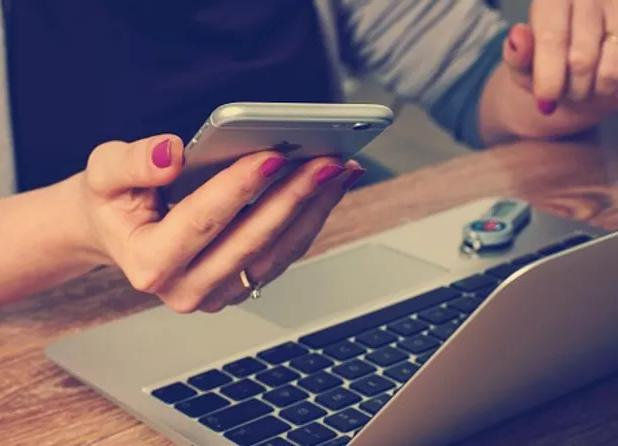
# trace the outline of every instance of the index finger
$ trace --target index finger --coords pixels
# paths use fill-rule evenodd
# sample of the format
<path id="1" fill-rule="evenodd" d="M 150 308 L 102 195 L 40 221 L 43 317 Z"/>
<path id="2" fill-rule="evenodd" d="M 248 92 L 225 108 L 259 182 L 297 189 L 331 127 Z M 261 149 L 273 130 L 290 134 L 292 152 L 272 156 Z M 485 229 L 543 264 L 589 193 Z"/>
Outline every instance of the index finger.
<path id="1" fill-rule="evenodd" d="M 557 101 L 563 94 L 567 78 L 567 70 L 568 52 L 570 37 L 570 26 L 571 2 L 563 0 L 538 0 L 533 2 L 531 10 L 531 18 L 535 41 L 535 49 L 533 67 L 533 79 L 535 96 L 540 100 L 551 101 Z"/>

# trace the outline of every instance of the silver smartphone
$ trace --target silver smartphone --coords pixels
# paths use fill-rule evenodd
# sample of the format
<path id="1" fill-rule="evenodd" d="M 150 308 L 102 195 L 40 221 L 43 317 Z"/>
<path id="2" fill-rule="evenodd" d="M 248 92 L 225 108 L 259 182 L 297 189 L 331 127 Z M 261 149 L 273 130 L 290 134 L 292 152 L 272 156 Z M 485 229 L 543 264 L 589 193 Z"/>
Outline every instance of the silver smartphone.
<path id="1" fill-rule="evenodd" d="M 345 159 L 350 158 L 386 129 L 393 122 L 393 112 L 386 106 L 373 104 L 283 103 L 262 103 L 240 102 L 223 105 L 214 110 L 208 119 L 185 148 L 185 168 L 182 174 L 165 192 L 168 202 L 173 204 L 198 187 L 218 172 L 244 155 L 265 150 L 275 150 L 294 160 L 301 161 L 320 156 L 335 156 Z"/>

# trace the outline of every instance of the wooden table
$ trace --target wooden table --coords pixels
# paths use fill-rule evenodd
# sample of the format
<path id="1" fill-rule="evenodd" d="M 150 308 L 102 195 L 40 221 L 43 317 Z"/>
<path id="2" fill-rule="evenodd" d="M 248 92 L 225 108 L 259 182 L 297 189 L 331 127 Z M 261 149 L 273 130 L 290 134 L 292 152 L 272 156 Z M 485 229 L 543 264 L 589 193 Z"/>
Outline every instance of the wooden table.
<path id="1" fill-rule="evenodd" d="M 21 303 L 0 308 L 0 444 L 8 446 L 21 445 L 169 445 L 169 442 L 68 375 L 44 357 L 42 348 L 60 336 L 112 320 L 155 305 L 155 300 L 130 290 L 127 283 L 117 271 L 106 269 Z M 598 143 L 541 143 L 531 142 L 506 146 L 456 159 L 350 194 L 332 216 L 309 255 L 314 255 L 336 245 L 478 198 L 491 195 L 509 195 L 527 199 L 540 208 L 568 217 L 588 221 L 612 229 L 618 229 L 618 187 L 612 187 L 615 161 L 611 144 L 604 148 Z M 601 445 L 618 444 L 618 374 L 478 435 L 461 445 Z"/>

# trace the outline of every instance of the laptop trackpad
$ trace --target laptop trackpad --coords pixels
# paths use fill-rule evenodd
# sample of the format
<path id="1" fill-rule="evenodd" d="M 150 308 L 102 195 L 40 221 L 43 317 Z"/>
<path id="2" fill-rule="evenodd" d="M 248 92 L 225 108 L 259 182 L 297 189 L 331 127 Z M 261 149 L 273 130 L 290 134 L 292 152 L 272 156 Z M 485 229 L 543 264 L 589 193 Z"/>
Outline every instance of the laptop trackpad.
<path id="1" fill-rule="evenodd" d="M 439 266 L 379 245 L 364 245 L 292 269 L 264 289 L 264 297 L 258 301 L 249 301 L 240 307 L 244 310 L 284 327 L 295 327 L 326 316 L 331 316 L 346 309 L 350 309 L 375 299 L 386 298 L 404 290 L 417 286 L 436 278 L 448 270 Z"/>

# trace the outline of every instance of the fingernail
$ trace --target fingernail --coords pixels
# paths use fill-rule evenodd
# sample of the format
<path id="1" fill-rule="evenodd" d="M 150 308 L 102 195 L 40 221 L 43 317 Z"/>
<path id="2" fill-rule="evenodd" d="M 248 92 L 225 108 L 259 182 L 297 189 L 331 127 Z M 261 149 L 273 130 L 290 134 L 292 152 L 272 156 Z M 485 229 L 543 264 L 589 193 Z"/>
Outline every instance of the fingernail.
<path id="1" fill-rule="evenodd" d="M 509 36 L 508 40 L 508 44 L 510 49 L 515 52 L 517 52 L 517 47 L 515 43 L 511 37 Z"/>
<path id="2" fill-rule="evenodd" d="M 343 186 L 344 189 L 349 189 L 365 174 L 366 170 L 367 169 L 356 169 L 352 170 L 347 179 L 344 181 Z"/>
<path id="3" fill-rule="evenodd" d="M 341 166 L 337 165 L 328 165 L 321 168 L 315 175 L 315 180 L 317 185 L 321 185 L 343 173 L 345 169 Z"/>
<path id="4" fill-rule="evenodd" d="M 160 142 L 153 148 L 151 156 L 152 161 L 154 165 L 160 168 L 166 168 L 170 166 L 172 162 L 171 149 L 171 140 L 167 139 Z"/>
<path id="5" fill-rule="evenodd" d="M 517 46 L 516 44 L 513 36 L 514 32 L 514 28 L 512 28 L 509 32 L 507 40 L 509 47 L 512 51 L 517 51 Z"/>
<path id="6" fill-rule="evenodd" d="M 557 107 L 557 103 L 556 101 L 546 100 L 541 99 L 537 101 L 537 105 L 540 112 L 545 115 L 550 115 L 554 113 Z"/>
<path id="7" fill-rule="evenodd" d="M 267 178 L 271 177 L 281 170 L 282 167 L 287 164 L 288 160 L 283 157 L 271 157 L 266 160 L 260 167 L 260 171 L 263 176 Z"/>

